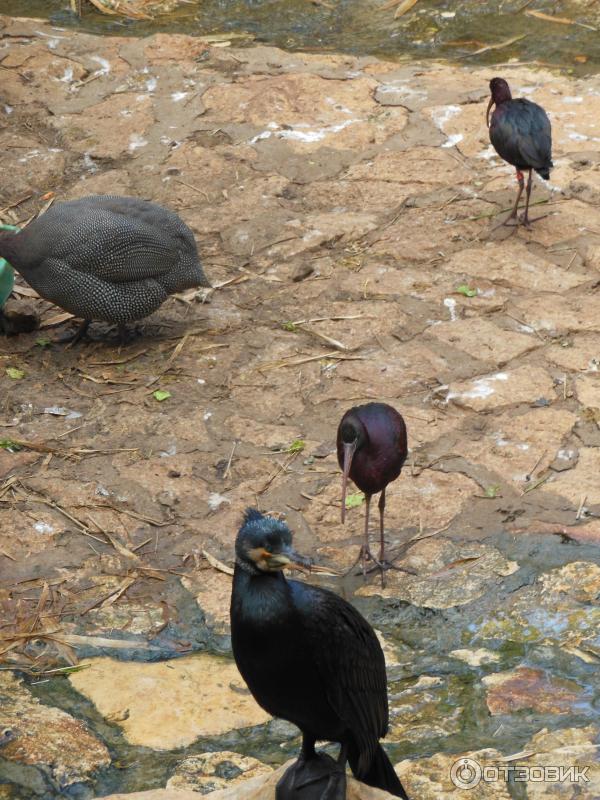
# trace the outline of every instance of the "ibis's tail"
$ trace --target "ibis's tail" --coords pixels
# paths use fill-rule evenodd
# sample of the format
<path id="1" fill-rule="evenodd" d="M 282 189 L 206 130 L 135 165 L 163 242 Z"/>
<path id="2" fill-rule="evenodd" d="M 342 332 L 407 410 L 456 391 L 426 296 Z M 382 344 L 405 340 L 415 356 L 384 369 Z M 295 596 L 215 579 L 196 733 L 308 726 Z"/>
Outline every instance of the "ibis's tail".
<path id="1" fill-rule="evenodd" d="M 535 171 L 545 180 L 549 180 L 550 176 L 550 171 L 554 166 L 551 160 L 546 164 L 540 168 L 535 168 Z"/>

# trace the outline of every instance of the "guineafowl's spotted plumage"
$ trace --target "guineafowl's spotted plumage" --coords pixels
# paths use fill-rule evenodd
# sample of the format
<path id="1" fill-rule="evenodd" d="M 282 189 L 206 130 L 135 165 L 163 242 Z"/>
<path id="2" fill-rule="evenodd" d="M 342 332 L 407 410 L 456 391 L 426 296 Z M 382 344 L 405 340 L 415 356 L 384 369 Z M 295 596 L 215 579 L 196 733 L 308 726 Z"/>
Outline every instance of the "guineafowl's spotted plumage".
<path id="1" fill-rule="evenodd" d="M 198 286 L 210 286 L 202 270 L 194 237 L 187 225 L 174 213 L 156 204 L 136 198 L 112 196 L 92 196 L 57 204 L 19 233 L 0 237 L 0 253 L 41 296 L 84 320 L 100 320 L 120 325 L 150 315 L 173 293 Z"/>

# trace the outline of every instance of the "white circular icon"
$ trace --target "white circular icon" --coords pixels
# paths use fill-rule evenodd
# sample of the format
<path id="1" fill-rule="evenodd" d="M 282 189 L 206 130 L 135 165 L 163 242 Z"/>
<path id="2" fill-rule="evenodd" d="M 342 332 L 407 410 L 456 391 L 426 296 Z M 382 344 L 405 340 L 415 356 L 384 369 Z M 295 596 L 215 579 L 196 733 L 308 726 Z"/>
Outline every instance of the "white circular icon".
<path id="1" fill-rule="evenodd" d="M 458 788 L 466 790 L 474 788 L 480 783 L 482 776 L 482 768 L 478 762 L 470 758 L 462 758 L 453 763 L 450 774 L 453 784 Z"/>

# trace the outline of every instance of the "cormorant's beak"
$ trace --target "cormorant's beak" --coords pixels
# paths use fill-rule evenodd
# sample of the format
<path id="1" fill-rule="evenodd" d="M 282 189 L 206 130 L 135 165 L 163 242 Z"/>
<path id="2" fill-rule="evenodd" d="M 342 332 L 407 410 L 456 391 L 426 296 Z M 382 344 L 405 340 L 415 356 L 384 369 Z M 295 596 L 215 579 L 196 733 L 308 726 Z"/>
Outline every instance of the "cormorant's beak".
<path id="1" fill-rule="evenodd" d="M 488 129 L 490 125 L 489 119 L 490 115 L 490 112 L 495 103 L 493 95 L 490 98 L 487 108 L 486 113 L 486 122 Z"/>
<path id="2" fill-rule="evenodd" d="M 311 559 L 298 554 L 292 547 L 287 547 L 279 553 L 265 553 L 265 560 L 268 568 L 274 571 L 279 569 L 283 569 L 287 567 L 299 569 L 300 571 L 309 572 L 312 563 Z"/>
<path id="3" fill-rule="evenodd" d="M 344 442 L 343 445 L 344 452 L 343 465 L 342 499 L 341 512 L 341 520 L 343 524 L 345 521 L 346 502 L 347 484 L 353 457 L 356 450 L 356 440 L 350 443 Z"/>

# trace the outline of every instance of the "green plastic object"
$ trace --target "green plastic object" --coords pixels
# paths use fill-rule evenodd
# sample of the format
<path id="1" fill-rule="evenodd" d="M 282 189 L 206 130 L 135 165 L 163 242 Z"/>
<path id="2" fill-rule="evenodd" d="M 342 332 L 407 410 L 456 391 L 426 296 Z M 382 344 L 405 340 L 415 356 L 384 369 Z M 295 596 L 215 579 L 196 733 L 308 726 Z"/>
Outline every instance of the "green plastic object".
<path id="1" fill-rule="evenodd" d="M 4 259 L 0 257 L 0 309 L 3 307 L 11 293 L 14 285 L 14 271 L 10 264 Z M 5 224 L 0 224 L 0 230 L 6 230 L 14 232 L 18 232 L 20 229 L 16 226 Z"/>

